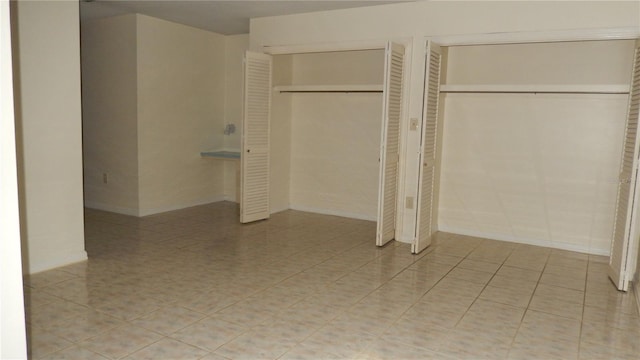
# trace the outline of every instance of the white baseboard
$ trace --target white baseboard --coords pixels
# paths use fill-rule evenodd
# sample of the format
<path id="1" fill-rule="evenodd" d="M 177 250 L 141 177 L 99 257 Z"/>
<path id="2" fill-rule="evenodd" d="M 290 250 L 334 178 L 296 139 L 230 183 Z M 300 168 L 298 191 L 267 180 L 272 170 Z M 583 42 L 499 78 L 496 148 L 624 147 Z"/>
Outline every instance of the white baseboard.
<path id="1" fill-rule="evenodd" d="M 591 249 L 587 247 L 579 245 L 569 244 L 549 241 L 536 239 L 517 237 L 510 235 L 486 233 L 472 230 L 443 226 L 439 226 L 439 231 L 462 235 L 471 236 L 503 241 L 539 246 L 548 247 L 557 249 L 566 250 L 595 255 L 600 255 L 609 256 L 609 249 Z"/>
<path id="2" fill-rule="evenodd" d="M 138 216 L 138 210 L 133 208 L 127 208 L 115 206 L 109 204 L 99 203 L 95 202 L 85 201 L 84 206 L 87 208 L 98 210 L 133 216 Z"/>
<path id="3" fill-rule="evenodd" d="M 288 210 L 290 210 L 290 207 L 288 206 L 284 207 L 275 207 L 270 209 L 270 214 L 273 214 Z"/>
<path id="4" fill-rule="evenodd" d="M 227 201 L 235 203 L 239 203 L 238 202 L 235 196 L 224 195 L 223 197 L 223 201 Z"/>
<path id="5" fill-rule="evenodd" d="M 28 269 L 24 269 L 25 272 L 29 274 L 33 274 L 59 267 L 64 266 L 83 261 L 87 260 L 88 256 L 86 251 L 82 250 L 83 251 L 65 254 L 52 254 L 44 261 L 37 263 L 29 263 Z"/>
<path id="6" fill-rule="evenodd" d="M 377 220 L 375 216 L 372 216 L 361 214 L 341 211 L 337 210 L 317 208 L 310 207 L 291 204 L 290 209 L 299 211 L 316 213 L 320 214 L 337 216 L 362 220 L 373 221 Z"/>
<path id="7" fill-rule="evenodd" d="M 169 206 L 157 208 L 141 209 L 124 208 L 107 204 L 92 202 L 85 202 L 84 206 L 88 208 L 100 210 L 133 216 L 141 217 L 176 210 L 222 201 L 234 201 L 228 199 L 222 195 L 215 196 L 191 202 L 176 204 Z"/>
<path id="8" fill-rule="evenodd" d="M 140 209 L 139 214 L 140 217 L 172 211 L 202 205 L 208 204 L 216 202 L 224 201 L 225 199 L 224 195 L 219 195 L 201 199 L 191 202 L 186 203 L 174 204 L 169 206 L 156 208 Z"/>

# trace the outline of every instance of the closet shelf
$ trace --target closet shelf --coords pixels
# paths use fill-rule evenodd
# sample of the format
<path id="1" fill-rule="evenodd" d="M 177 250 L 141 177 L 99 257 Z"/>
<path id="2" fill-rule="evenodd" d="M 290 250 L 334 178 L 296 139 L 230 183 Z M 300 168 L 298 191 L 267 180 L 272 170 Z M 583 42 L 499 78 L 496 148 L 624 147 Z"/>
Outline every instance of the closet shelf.
<path id="1" fill-rule="evenodd" d="M 570 94 L 629 94 L 629 85 L 619 84 L 598 84 L 576 85 L 481 85 L 448 85 L 444 84 L 440 86 L 440 93 L 546 93 L 561 94 L 565 93 Z"/>
<path id="2" fill-rule="evenodd" d="M 274 90 L 283 93 L 329 93 L 334 92 L 349 93 L 353 92 L 366 93 L 383 92 L 383 85 L 372 84 L 374 85 L 286 85 L 274 86 Z"/>

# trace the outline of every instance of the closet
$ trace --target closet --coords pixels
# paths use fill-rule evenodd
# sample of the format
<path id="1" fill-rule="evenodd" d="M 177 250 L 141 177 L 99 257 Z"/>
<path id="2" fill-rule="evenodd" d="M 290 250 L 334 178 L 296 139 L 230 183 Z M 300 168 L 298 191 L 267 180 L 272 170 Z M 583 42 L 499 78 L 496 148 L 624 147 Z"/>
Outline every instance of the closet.
<path id="1" fill-rule="evenodd" d="M 395 238 L 400 130 L 400 121 L 402 117 L 405 50 L 401 44 L 389 43 L 385 45 L 338 51 L 304 51 L 273 55 L 247 52 L 245 63 L 245 88 L 241 183 L 241 223 L 269 218 L 270 212 L 289 208 L 373 220 L 377 221 L 376 243 L 380 246 Z"/>
<path id="2" fill-rule="evenodd" d="M 632 218 L 638 153 L 637 128 L 640 76 L 636 65 L 633 80 L 629 82 L 634 52 L 634 40 L 614 40 L 490 45 L 452 46 L 442 48 L 443 61 L 440 85 L 440 106 L 443 112 L 439 122 L 444 127 L 441 140 L 442 156 L 439 180 L 438 230 L 449 232 L 599 254 L 611 253 L 610 276 L 620 289 L 626 289 L 626 267 L 629 239 L 635 237 Z"/>

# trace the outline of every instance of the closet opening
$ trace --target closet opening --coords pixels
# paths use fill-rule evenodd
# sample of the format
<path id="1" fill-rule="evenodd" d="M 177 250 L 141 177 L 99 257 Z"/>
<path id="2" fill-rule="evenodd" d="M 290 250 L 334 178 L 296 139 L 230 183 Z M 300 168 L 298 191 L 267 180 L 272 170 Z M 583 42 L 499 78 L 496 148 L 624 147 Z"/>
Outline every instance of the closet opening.
<path id="1" fill-rule="evenodd" d="M 261 195 L 267 197 L 269 212 L 292 209 L 374 221 L 378 222 L 377 245 L 383 245 L 395 237 L 395 233 L 400 133 L 400 121 L 403 109 L 402 92 L 404 77 L 404 47 L 390 43 L 387 48 L 267 55 L 271 60 L 269 79 L 268 110 L 259 110 L 262 115 L 267 114 L 269 139 L 268 154 L 268 191 L 260 191 Z M 264 94 L 256 97 L 255 92 L 245 90 L 245 100 L 265 98 Z M 244 139 L 249 139 L 252 131 L 245 120 Z M 245 118 L 255 108 L 245 102 Z M 245 183 L 240 186 L 246 194 L 252 193 Z M 252 173 L 243 167 L 245 180 Z M 242 149 L 244 158 L 249 149 Z M 248 207 L 241 204 L 241 212 Z"/>
<path id="2" fill-rule="evenodd" d="M 633 97 L 638 78 L 630 82 L 636 45 L 634 40 L 608 40 L 513 44 L 456 46 L 443 47 L 443 69 L 440 84 L 441 117 L 442 131 L 440 135 L 441 163 L 439 180 L 438 230 L 460 234 L 546 246 L 594 254 L 617 256 L 611 241 L 615 224 L 629 234 L 630 223 L 618 219 L 627 200 L 620 200 L 621 174 L 625 172 L 625 162 L 637 163 L 637 105 L 629 107 L 630 83 Z"/>

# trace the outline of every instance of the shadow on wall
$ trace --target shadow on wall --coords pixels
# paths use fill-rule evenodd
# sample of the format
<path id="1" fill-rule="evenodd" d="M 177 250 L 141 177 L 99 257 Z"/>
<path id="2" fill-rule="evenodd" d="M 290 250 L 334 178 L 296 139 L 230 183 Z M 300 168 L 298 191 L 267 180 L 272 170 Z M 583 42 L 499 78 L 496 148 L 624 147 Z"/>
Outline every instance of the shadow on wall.
<path id="1" fill-rule="evenodd" d="M 20 58 L 18 28 L 18 11 L 17 2 L 10 1 L 11 23 L 12 49 L 13 73 L 14 103 L 15 125 L 17 175 L 20 218 L 21 245 L 22 247 L 22 264 L 23 274 L 29 273 L 29 256 L 28 237 L 26 204 L 25 183 L 24 150 L 24 140 L 21 93 Z"/>

